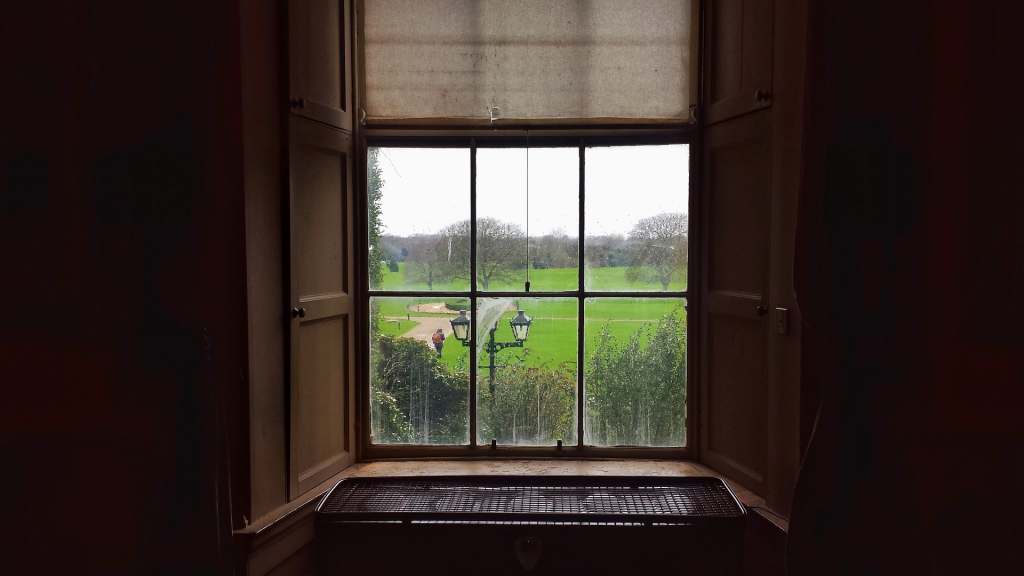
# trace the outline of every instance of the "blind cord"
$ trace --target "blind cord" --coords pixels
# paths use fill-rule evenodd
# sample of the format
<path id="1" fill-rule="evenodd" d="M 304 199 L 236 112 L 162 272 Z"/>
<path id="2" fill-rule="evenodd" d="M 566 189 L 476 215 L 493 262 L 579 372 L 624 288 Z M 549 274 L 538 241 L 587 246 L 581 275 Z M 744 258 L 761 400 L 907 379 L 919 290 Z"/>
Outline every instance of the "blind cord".
<path id="1" fill-rule="evenodd" d="M 529 232 L 529 199 L 530 195 L 529 190 L 530 183 L 529 179 L 530 171 L 529 167 L 530 161 L 529 130 L 526 130 L 526 222 L 525 226 L 526 230 L 526 271 L 525 292 L 530 292 L 530 250 L 529 241 L 530 237 Z"/>

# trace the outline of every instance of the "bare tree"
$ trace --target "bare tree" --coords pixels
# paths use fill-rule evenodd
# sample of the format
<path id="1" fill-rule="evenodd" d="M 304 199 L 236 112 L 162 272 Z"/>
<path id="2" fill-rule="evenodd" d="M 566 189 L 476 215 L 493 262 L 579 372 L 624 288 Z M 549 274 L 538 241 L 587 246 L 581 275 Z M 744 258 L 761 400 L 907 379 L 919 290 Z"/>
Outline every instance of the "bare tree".
<path id="1" fill-rule="evenodd" d="M 492 282 L 514 278 L 514 271 L 523 269 L 526 264 L 526 247 L 525 236 L 519 226 L 492 218 L 478 218 L 477 223 L 477 276 L 483 290 L 488 290 Z"/>
<path id="2" fill-rule="evenodd" d="M 663 290 L 667 290 L 672 277 L 683 272 L 687 263 L 688 241 L 687 235 L 688 225 L 687 215 L 678 213 L 662 213 L 638 221 L 629 235 L 631 246 L 630 264 L 626 272 L 626 280 L 633 281 L 650 278 L 659 282 Z"/>
<path id="3" fill-rule="evenodd" d="M 578 263 L 578 242 L 576 238 L 569 237 L 563 230 L 558 230 L 543 236 L 530 238 L 530 265 L 535 268 L 575 268 Z"/>
<path id="4" fill-rule="evenodd" d="M 406 260 L 406 275 L 408 279 L 425 282 L 431 289 L 436 282 L 445 282 L 455 279 L 469 280 L 470 230 L 469 220 L 448 225 L 437 234 L 416 236 L 405 239 L 410 251 Z M 478 218 L 477 223 L 477 271 L 480 287 L 487 291 L 493 282 L 515 278 L 515 270 L 524 269 L 526 261 L 526 248 L 525 235 L 518 226 L 492 218 Z"/>
<path id="5" fill-rule="evenodd" d="M 524 269 L 526 260 L 526 250 L 525 235 L 518 226 L 492 218 L 478 218 L 477 223 L 477 267 L 478 281 L 481 289 L 488 290 L 493 282 L 514 278 L 516 269 Z M 446 238 L 445 250 L 450 246 L 451 259 L 456 262 L 468 262 L 470 251 L 469 235 L 470 231 L 469 221 L 465 220 L 451 225 L 442 230 L 441 235 Z M 465 267 L 453 271 L 453 278 L 469 279 L 469 269 Z"/>
<path id="6" fill-rule="evenodd" d="M 457 260 L 451 249 L 453 239 L 443 234 L 417 235 L 410 237 L 405 240 L 408 251 L 406 262 L 406 280 L 412 281 L 426 282 L 428 289 L 432 289 L 435 282 L 444 283 L 457 276 L 460 270 L 464 270 L 467 266 L 466 260 Z"/>
<path id="7" fill-rule="evenodd" d="M 586 251 L 586 262 L 589 267 L 611 267 L 628 265 L 628 259 L 626 253 L 627 242 L 622 235 L 603 235 L 591 236 L 587 235 L 585 243 Z"/>

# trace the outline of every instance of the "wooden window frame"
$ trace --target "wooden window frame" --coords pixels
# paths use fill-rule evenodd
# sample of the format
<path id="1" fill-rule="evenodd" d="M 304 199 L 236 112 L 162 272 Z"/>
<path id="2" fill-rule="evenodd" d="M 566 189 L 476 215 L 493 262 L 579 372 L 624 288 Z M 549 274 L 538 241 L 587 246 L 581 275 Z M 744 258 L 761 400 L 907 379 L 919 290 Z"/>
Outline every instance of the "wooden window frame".
<path id="1" fill-rule="evenodd" d="M 357 181 L 354 203 L 355 267 L 364 272 L 356 273 L 356 332 L 355 353 L 357 388 L 359 460 L 430 458 L 490 459 L 534 457 L 549 458 L 635 458 L 695 460 L 699 444 L 698 385 L 700 354 L 700 293 L 691 287 L 700 286 L 700 254 L 699 133 L 695 123 L 665 123 L 657 126 L 643 125 L 627 126 L 587 123 L 568 125 L 527 125 L 489 129 L 470 126 L 368 126 L 361 129 L 356 151 Z M 581 319 L 586 299 L 599 297 L 676 298 L 684 300 L 687 311 L 686 442 L 684 447 L 604 447 L 584 445 L 584 416 L 585 386 L 580 372 L 577 381 L 577 444 L 570 446 L 494 446 L 477 444 L 476 370 L 470 373 L 469 445 L 371 444 L 369 299 L 375 296 L 412 297 L 426 295 L 467 297 L 475 304 L 477 297 L 576 297 Z M 576 289 L 569 291 L 514 292 L 480 291 L 472 280 L 468 290 L 451 292 L 408 290 L 398 291 L 370 290 L 367 274 L 368 252 L 366 175 L 368 147 L 377 146 L 470 148 L 470 218 L 475 231 L 476 183 L 475 151 L 479 148 L 524 147 L 528 144 L 532 147 L 574 147 L 580 150 L 580 171 L 579 234 L 583 238 L 585 192 L 585 160 L 583 152 L 587 147 L 665 144 L 689 144 L 689 205 L 687 290 L 665 292 L 609 291 L 585 290 L 582 282 L 585 242 L 579 242 L 580 281 Z M 580 320 L 577 352 L 578 366 L 582 366 L 584 323 Z M 476 350 L 470 347 L 470 364 L 476 366 Z"/>

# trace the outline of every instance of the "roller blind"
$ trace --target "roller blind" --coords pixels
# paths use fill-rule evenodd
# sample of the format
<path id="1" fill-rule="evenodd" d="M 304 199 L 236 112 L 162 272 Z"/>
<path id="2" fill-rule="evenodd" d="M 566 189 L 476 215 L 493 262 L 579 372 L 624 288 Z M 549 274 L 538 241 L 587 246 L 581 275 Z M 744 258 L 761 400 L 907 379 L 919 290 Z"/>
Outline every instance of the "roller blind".
<path id="1" fill-rule="evenodd" d="M 691 0 L 365 0 L 364 40 L 365 76 L 365 110 L 370 119 L 601 119 L 686 119 L 690 102 Z"/>

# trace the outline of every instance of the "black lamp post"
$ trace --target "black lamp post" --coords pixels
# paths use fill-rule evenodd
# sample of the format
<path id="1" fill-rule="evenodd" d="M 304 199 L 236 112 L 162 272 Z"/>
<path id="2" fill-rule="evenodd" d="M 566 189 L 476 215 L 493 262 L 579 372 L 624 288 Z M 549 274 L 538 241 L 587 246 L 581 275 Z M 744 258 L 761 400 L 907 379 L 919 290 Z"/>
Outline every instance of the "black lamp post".
<path id="1" fill-rule="evenodd" d="M 489 329 L 489 333 L 485 348 L 489 356 L 489 385 L 493 400 L 494 395 L 496 370 L 495 356 L 501 349 L 516 347 L 523 347 L 528 334 L 532 319 L 519 309 L 516 315 L 510 322 L 510 326 L 513 332 L 514 342 L 498 342 L 494 339 L 497 326 L 497 322 Z M 454 336 L 465 346 L 471 346 L 469 335 L 470 321 L 463 309 L 458 316 L 450 321 Z"/>

